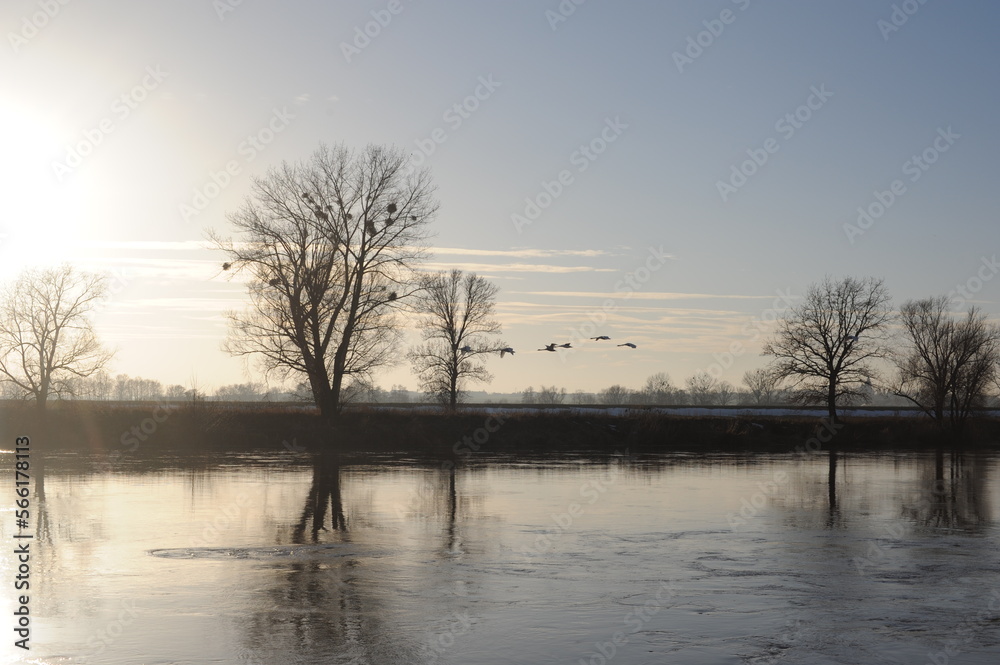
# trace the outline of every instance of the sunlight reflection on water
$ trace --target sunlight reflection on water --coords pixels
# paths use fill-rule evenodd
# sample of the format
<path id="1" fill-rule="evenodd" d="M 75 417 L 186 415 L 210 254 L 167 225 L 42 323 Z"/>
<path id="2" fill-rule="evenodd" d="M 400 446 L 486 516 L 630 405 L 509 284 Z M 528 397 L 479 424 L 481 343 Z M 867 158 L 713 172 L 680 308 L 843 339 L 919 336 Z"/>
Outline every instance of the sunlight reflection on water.
<path id="1" fill-rule="evenodd" d="M 939 459 L 923 454 L 842 456 L 832 493 L 826 456 L 736 455 L 506 461 L 485 456 L 455 470 L 439 462 L 382 458 L 311 465 L 307 456 L 263 454 L 123 465 L 109 473 L 94 473 L 95 459 L 53 456 L 42 487 L 35 487 L 37 537 L 32 565 L 33 656 L 47 663 L 567 662 L 797 663 L 874 662 L 924 663 L 947 648 L 951 663 L 994 664 L 1000 654 L 1000 599 L 997 456 L 987 455 Z M 6 580 L 15 573 L 9 555 L 2 560 Z M 0 535 L 12 536 L 6 520 Z"/>

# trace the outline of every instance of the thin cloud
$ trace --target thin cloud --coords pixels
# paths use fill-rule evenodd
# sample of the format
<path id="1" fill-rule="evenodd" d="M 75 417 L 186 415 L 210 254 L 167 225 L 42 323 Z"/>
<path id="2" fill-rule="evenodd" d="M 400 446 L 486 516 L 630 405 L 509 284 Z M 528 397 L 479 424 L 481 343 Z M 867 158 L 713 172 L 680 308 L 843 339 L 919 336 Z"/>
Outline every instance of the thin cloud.
<path id="1" fill-rule="evenodd" d="M 436 263 L 432 262 L 424 265 L 427 270 L 449 270 L 454 268 L 474 272 L 489 272 L 501 274 L 507 272 L 565 273 L 592 272 L 617 272 L 609 268 L 595 268 L 591 266 L 558 266 L 546 264 L 505 264 L 461 263 Z"/>
<path id="2" fill-rule="evenodd" d="M 211 249 L 211 243 L 204 241 L 134 241 L 89 240 L 79 243 L 79 247 L 83 249 L 98 249 L 144 251 L 186 251 Z"/>
<path id="3" fill-rule="evenodd" d="M 447 247 L 432 247 L 428 250 L 434 254 L 449 255 L 480 256 L 493 256 L 513 258 L 548 258 L 564 256 L 581 257 L 589 257 L 612 256 L 610 251 L 593 249 L 587 250 L 532 249 L 528 248 L 505 250 L 474 249 Z"/>
<path id="4" fill-rule="evenodd" d="M 703 299 L 774 299 L 773 295 L 712 294 L 665 292 L 643 292 L 639 291 L 625 292 L 558 291 L 511 291 L 523 295 L 530 295 L 560 297 L 575 297 L 625 299 L 632 300 L 680 300 Z"/>

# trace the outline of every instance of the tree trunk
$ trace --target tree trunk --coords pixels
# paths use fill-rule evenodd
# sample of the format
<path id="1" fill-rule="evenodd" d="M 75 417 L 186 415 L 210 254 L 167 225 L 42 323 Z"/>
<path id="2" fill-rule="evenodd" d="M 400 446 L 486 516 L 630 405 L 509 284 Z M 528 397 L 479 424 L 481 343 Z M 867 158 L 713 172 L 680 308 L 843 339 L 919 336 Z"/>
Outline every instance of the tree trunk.
<path id="1" fill-rule="evenodd" d="M 332 396 L 331 399 L 331 418 L 339 411 L 342 405 L 341 396 L 347 360 L 349 333 L 346 333 L 334 356 L 332 381 L 330 383 Z"/>
<path id="2" fill-rule="evenodd" d="M 838 422 L 837 418 L 836 401 L 836 382 L 830 381 L 828 388 L 828 393 L 827 397 L 828 407 L 828 415 L 832 424 L 836 424 Z"/>
<path id="3" fill-rule="evenodd" d="M 49 377 L 43 372 L 35 395 L 36 401 L 35 405 L 36 413 L 40 418 L 44 415 L 46 407 L 50 384 Z"/>
<path id="4" fill-rule="evenodd" d="M 333 379 L 330 387 L 329 408 L 329 416 L 333 417 L 340 408 L 341 404 L 340 398 L 343 381 L 343 371 L 339 371 L 335 368 Z"/>
<path id="5" fill-rule="evenodd" d="M 337 409 L 336 396 L 331 386 L 325 367 L 322 366 L 318 367 L 313 366 L 308 376 L 315 404 L 320 411 L 321 418 L 328 423 L 332 419 Z"/>
<path id="6" fill-rule="evenodd" d="M 321 418 L 328 423 L 333 420 L 338 410 L 338 406 L 335 394 L 328 388 L 323 394 L 318 402 Z"/>
<path id="7" fill-rule="evenodd" d="M 450 380 L 449 389 L 449 405 L 452 410 L 456 409 L 457 401 L 457 373 L 453 372 L 449 379 Z"/>

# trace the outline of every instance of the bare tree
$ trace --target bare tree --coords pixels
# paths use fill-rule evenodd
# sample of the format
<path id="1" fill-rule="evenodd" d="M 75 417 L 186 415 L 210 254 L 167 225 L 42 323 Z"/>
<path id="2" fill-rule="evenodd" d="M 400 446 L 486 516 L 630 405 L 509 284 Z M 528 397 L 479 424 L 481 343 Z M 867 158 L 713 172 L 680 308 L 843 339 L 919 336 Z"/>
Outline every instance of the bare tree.
<path id="1" fill-rule="evenodd" d="M 179 401 L 184 399 L 187 391 L 182 385 L 177 384 L 173 384 L 168 386 L 165 392 L 166 399 L 173 401 Z"/>
<path id="2" fill-rule="evenodd" d="M 113 388 L 113 381 L 111 376 L 106 370 L 102 369 L 85 379 L 89 389 L 90 395 L 93 399 L 102 400 L 106 400 L 110 399 Z"/>
<path id="3" fill-rule="evenodd" d="M 85 378 L 97 372 L 108 363 L 113 354 L 102 347 L 93 330 L 89 316 L 106 292 L 106 279 L 98 274 L 76 272 L 69 264 L 57 268 L 25 271 L 0 295 L 0 380 L 12 384 L 16 394 L 22 398 L 34 399 L 37 408 L 43 411 L 49 396 L 72 395 L 72 377 Z"/>
<path id="4" fill-rule="evenodd" d="M 954 432 L 960 432 L 973 409 L 985 405 L 987 387 L 997 379 L 1000 359 L 1000 330 L 987 323 L 985 315 L 973 306 L 962 319 L 956 319 L 951 312 L 952 302 L 947 296 L 906 302 L 901 309 L 901 319 L 909 347 L 897 357 L 898 385 L 895 394 L 912 402 L 942 426 L 947 423 Z"/>
<path id="5" fill-rule="evenodd" d="M 672 401 L 677 390 L 666 372 L 657 372 L 647 378 L 646 382 L 642 390 L 643 401 L 648 404 L 657 405 L 663 405 Z"/>
<path id="6" fill-rule="evenodd" d="M 602 390 L 598 394 L 598 400 L 601 404 L 610 405 L 622 405 L 630 403 L 633 396 L 633 390 L 618 384 L 616 384 Z"/>
<path id="7" fill-rule="evenodd" d="M 542 385 L 537 394 L 537 402 L 541 404 L 562 404 L 565 400 L 567 392 L 565 388 L 558 388 L 555 386 L 548 386 Z"/>
<path id="8" fill-rule="evenodd" d="M 342 392 L 342 402 L 346 404 L 353 404 L 364 403 L 373 404 L 385 401 L 385 391 L 366 377 L 356 376 L 351 378 L 350 382 L 345 386 Z"/>
<path id="9" fill-rule="evenodd" d="M 429 275 L 421 280 L 421 288 L 417 295 L 414 310 L 424 316 L 420 322 L 424 343 L 411 350 L 409 355 L 422 388 L 442 402 L 455 407 L 467 381 L 486 382 L 492 379 L 481 359 L 498 351 L 507 345 L 496 339 L 502 328 L 494 318 L 497 287 L 484 278 L 473 273 L 465 274 L 458 269 Z"/>
<path id="10" fill-rule="evenodd" d="M 778 390 L 778 385 L 779 381 L 772 371 L 766 368 L 757 368 L 745 372 L 742 379 L 744 385 L 746 386 L 754 404 L 759 405 L 765 405 L 773 403 Z"/>
<path id="11" fill-rule="evenodd" d="M 228 257 L 222 269 L 245 276 L 252 301 L 248 311 L 228 313 L 232 330 L 225 347 L 233 355 L 259 358 L 265 373 L 285 378 L 291 374 L 303 375 L 322 414 L 329 418 L 339 410 L 345 376 L 369 376 L 375 369 L 393 362 L 398 331 L 395 313 L 400 302 L 415 289 L 412 268 L 424 254 L 425 227 L 437 208 L 428 171 L 409 171 L 407 152 L 373 145 L 357 153 L 343 146 L 321 147 L 306 162 L 284 165 L 253 181 L 252 192 L 243 206 L 228 218 L 242 236 L 238 242 L 212 234 L 212 240 Z"/>
<path id="12" fill-rule="evenodd" d="M 126 374 L 120 374 L 114 378 L 113 387 L 113 393 L 116 400 L 121 401 L 153 401 L 163 397 L 163 386 L 158 380 L 146 379 L 139 377 L 132 377 Z"/>
<path id="13" fill-rule="evenodd" d="M 691 403 L 697 405 L 711 405 L 714 401 L 719 384 L 718 380 L 706 372 L 700 371 L 695 374 L 686 380 L 687 392 L 690 398 Z"/>
<path id="14" fill-rule="evenodd" d="M 736 401 L 737 393 L 735 388 L 730 382 L 723 380 L 718 383 L 715 393 L 717 402 L 719 405 L 724 406 L 730 405 Z"/>
<path id="15" fill-rule="evenodd" d="M 884 341 L 885 331 L 892 319 L 890 299 L 882 280 L 873 278 L 855 279 L 850 277 L 837 281 L 828 277 L 809 288 L 802 303 L 780 321 L 772 339 L 765 343 L 762 354 L 775 357 L 771 368 L 778 380 L 789 380 L 799 401 L 809 404 L 826 404 L 831 422 L 837 422 L 837 404 L 847 400 L 863 400 L 865 396 L 864 385 L 877 375 L 871 362 L 888 356 Z"/>
<path id="16" fill-rule="evenodd" d="M 537 401 L 537 396 L 535 391 L 533 387 L 529 386 L 521 392 L 521 403 L 526 404 L 535 404 Z"/>

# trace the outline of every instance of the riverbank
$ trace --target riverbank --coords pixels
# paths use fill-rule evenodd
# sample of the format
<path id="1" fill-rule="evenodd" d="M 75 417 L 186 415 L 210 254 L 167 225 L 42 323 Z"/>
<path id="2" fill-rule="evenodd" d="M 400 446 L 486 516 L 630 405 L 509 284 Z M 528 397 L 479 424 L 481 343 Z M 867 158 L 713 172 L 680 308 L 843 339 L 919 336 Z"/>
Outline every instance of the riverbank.
<path id="1" fill-rule="evenodd" d="M 62 402 L 52 405 L 40 421 L 31 407 L 19 404 L 0 405 L 0 447 L 11 448 L 15 437 L 27 435 L 50 450 L 108 453 L 116 451 L 144 457 L 168 451 L 264 450 L 421 453 L 465 455 L 476 452 L 544 453 L 566 451 L 626 451 L 634 453 L 738 451 L 793 452 L 800 450 L 906 450 L 938 447 L 942 441 L 934 424 L 924 417 L 871 416 L 847 418 L 836 426 L 816 417 L 774 416 L 735 412 L 730 416 L 681 416 L 639 411 L 611 415 L 597 412 L 581 414 L 528 411 L 492 413 L 487 410 L 461 410 L 456 413 L 401 409 L 385 410 L 357 407 L 344 412 L 332 426 L 324 424 L 315 413 L 265 405 L 249 410 L 236 410 L 207 403 L 178 405 L 146 404 L 132 406 L 108 405 L 97 402 Z M 1000 449 L 1000 419 L 982 418 L 969 422 L 962 446 Z"/>

